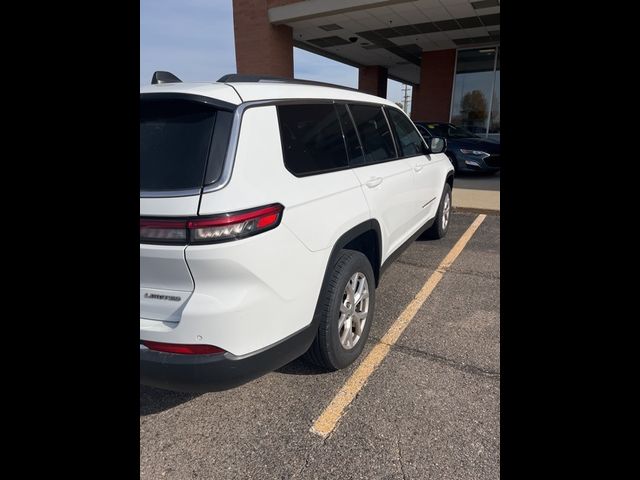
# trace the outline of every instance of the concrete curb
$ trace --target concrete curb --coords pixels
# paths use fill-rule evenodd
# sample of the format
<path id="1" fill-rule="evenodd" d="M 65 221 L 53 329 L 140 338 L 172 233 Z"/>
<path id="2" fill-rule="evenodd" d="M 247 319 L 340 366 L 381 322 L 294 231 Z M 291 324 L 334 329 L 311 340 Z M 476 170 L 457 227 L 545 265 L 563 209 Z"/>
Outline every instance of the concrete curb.
<path id="1" fill-rule="evenodd" d="M 500 191 L 460 188 L 454 187 L 452 194 L 453 208 L 457 210 L 474 212 L 487 213 L 494 215 L 499 215 L 500 209 Z"/>
<path id="2" fill-rule="evenodd" d="M 496 216 L 500 216 L 500 210 L 487 209 L 483 208 L 460 207 L 455 207 L 455 206 L 451 209 L 455 212 L 466 213 L 474 213 L 491 215 Z"/>

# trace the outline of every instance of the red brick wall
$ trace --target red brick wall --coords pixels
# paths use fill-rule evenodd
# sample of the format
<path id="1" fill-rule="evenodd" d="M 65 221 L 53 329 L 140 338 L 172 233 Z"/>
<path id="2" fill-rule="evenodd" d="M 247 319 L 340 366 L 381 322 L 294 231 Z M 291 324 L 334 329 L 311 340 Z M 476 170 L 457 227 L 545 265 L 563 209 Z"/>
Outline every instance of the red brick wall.
<path id="1" fill-rule="evenodd" d="M 449 122 L 455 67 L 456 49 L 422 52 L 421 78 L 419 88 L 414 87 L 413 92 L 411 118 L 416 121 L 434 121 Z"/>
<path id="2" fill-rule="evenodd" d="M 292 28 L 284 25 L 274 26 L 269 23 L 267 11 L 269 6 L 267 0 L 233 0 L 234 29 L 237 71 L 240 74 L 262 74 L 293 78 L 293 47 Z M 271 0 L 269 4 L 278 2 Z"/>
<path id="3" fill-rule="evenodd" d="M 385 98 L 387 94 L 387 69 L 380 66 L 368 66 L 359 68 L 359 73 L 358 88 L 360 91 Z"/>

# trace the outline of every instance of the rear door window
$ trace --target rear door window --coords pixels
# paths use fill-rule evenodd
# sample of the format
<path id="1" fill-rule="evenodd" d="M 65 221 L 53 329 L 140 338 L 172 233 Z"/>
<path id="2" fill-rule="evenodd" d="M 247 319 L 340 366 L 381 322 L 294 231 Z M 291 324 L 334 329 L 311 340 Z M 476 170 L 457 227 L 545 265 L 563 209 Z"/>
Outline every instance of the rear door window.
<path id="1" fill-rule="evenodd" d="M 336 104 L 336 108 L 338 112 L 349 157 L 349 162 L 351 166 L 363 165 L 365 163 L 365 159 L 362 147 L 350 115 L 345 104 Z"/>
<path id="2" fill-rule="evenodd" d="M 216 109 L 206 104 L 194 101 L 176 100 L 141 99 L 140 106 L 140 190 L 145 191 L 187 190 L 202 187 L 207 169 L 209 154 L 217 116 Z M 212 178 L 220 174 L 223 158 L 219 158 L 220 168 L 210 168 Z M 229 138 L 222 136 L 218 141 L 224 143 L 224 152 Z"/>
<path id="3" fill-rule="evenodd" d="M 277 106 L 283 154 L 285 166 L 290 172 L 297 176 L 303 176 L 328 172 L 342 169 L 348 166 L 347 154 L 338 116 L 333 104 L 329 103 L 319 103 L 302 105 L 281 105 Z"/>
<path id="4" fill-rule="evenodd" d="M 385 110 L 389 113 L 389 118 L 394 128 L 398 145 L 400 152 L 403 157 L 410 157 L 424 154 L 422 136 L 419 134 L 414 125 L 404 114 L 397 110 L 389 108 Z"/>
<path id="5" fill-rule="evenodd" d="M 349 107 L 356 125 L 364 151 L 367 164 L 377 163 L 397 158 L 394 142 L 381 106 L 375 106 L 350 104 Z"/>

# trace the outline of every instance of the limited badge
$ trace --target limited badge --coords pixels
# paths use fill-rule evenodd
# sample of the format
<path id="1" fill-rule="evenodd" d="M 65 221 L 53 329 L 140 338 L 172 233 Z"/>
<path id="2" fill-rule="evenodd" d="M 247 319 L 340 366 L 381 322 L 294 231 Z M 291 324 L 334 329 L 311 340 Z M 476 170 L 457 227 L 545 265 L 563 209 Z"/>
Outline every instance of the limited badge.
<path id="1" fill-rule="evenodd" d="M 178 296 L 162 295 L 150 293 L 144 293 L 144 298 L 159 300 L 177 301 L 181 301 L 181 297 Z"/>

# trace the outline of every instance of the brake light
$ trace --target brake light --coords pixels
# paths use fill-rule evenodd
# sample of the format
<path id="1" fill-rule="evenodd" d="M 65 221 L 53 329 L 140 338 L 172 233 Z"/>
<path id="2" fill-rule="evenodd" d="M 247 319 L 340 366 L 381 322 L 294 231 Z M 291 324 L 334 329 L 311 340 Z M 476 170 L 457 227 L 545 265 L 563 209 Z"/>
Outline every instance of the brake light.
<path id="1" fill-rule="evenodd" d="M 216 240 L 232 239 L 260 232 L 273 227 L 277 226 L 283 207 L 280 205 L 269 206 L 240 213 L 220 215 L 215 217 L 202 219 L 196 219 L 188 221 L 187 226 L 191 233 L 191 241 L 195 243 Z"/>
<path id="2" fill-rule="evenodd" d="M 279 225 L 284 207 L 278 203 L 268 206 L 237 212 L 206 217 L 186 219 L 166 219 L 140 218 L 140 243 L 193 244 L 199 244 L 223 242 L 244 238 L 273 229 Z"/>
<path id="3" fill-rule="evenodd" d="M 197 344 L 193 345 L 181 344 L 174 344 L 150 341 L 143 340 L 141 343 L 151 350 L 168 353 L 183 354 L 196 354 L 200 355 L 211 354 L 221 354 L 226 352 L 222 349 L 211 345 L 205 345 Z"/>

